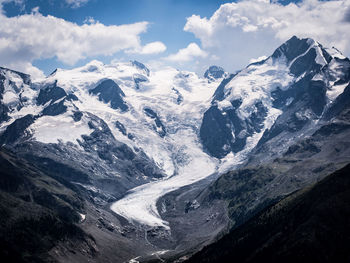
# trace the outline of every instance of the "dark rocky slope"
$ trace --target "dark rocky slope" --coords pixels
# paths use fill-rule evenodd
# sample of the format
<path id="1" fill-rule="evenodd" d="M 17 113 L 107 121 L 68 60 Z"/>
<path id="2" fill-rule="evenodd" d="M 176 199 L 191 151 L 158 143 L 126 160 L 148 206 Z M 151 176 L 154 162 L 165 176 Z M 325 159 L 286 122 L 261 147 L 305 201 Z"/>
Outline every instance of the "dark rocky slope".
<path id="1" fill-rule="evenodd" d="M 73 262 L 77 263 L 90 262 L 124 262 L 133 257 L 135 253 L 144 254 L 151 254 L 156 247 L 147 241 L 147 234 L 144 229 L 130 224 L 110 211 L 109 205 L 104 199 L 109 196 L 93 186 L 87 187 L 79 183 L 72 183 L 69 175 L 80 181 L 88 180 L 87 175 L 49 159 L 33 160 L 30 156 L 22 157 L 2 147 L 0 155 L 0 257 L 3 262 Z"/>
<path id="2" fill-rule="evenodd" d="M 350 258 L 350 175 L 350 164 L 324 179 L 312 187 L 306 189 L 293 194 L 265 210 L 215 243 L 207 247 L 192 257 L 186 262 L 314 262 L 349 262 Z"/>
<path id="3" fill-rule="evenodd" d="M 77 253 L 83 253 L 85 257 L 90 258 L 94 256 L 98 251 L 93 237 L 85 232 L 79 225 L 82 219 L 79 213 L 84 213 L 85 209 L 83 198 L 78 194 L 79 192 L 76 187 L 63 179 L 57 180 L 45 174 L 39 169 L 26 161 L 17 157 L 3 148 L 0 152 L 0 211 L 1 215 L 0 222 L 0 256 L 3 262 L 54 262 L 55 260 L 47 252 L 60 243 L 64 243 Z"/>

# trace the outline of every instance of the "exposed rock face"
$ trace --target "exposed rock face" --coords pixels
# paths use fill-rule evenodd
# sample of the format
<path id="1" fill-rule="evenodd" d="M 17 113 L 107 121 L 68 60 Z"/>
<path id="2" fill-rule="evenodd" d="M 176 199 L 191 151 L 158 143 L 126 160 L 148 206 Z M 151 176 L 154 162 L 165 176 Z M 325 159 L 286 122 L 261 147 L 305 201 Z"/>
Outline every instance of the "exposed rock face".
<path id="1" fill-rule="evenodd" d="M 211 66 L 205 71 L 204 76 L 204 78 L 206 78 L 210 81 L 214 81 L 221 78 L 225 77 L 226 73 L 223 68 L 216 66 Z"/>
<path id="2" fill-rule="evenodd" d="M 26 160 L 19 158 L 12 153 L 2 149 L 0 152 L 0 209 L 2 216 L 0 222 L 0 252 L 2 259 L 8 262 L 49 262 L 56 260 L 47 252 L 60 244 L 65 243 L 73 250 L 79 251 L 85 250 L 85 257 L 92 257 L 98 253 L 94 238 L 85 232 L 79 225 L 81 219 L 80 214 L 85 213 L 84 199 L 76 187 L 63 179 L 58 177 L 57 179 L 51 177 Z"/>
<path id="3" fill-rule="evenodd" d="M 106 103 L 110 103 L 112 108 L 115 109 L 120 109 L 124 111 L 128 110 L 128 107 L 123 98 L 125 95 L 124 93 L 120 88 L 113 80 L 108 79 L 103 81 L 97 86 L 97 87 L 91 90 L 90 89 L 90 93 L 97 95 L 98 95 L 100 101 L 102 101 Z"/>
<path id="4" fill-rule="evenodd" d="M 334 262 L 347 261 L 349 257 L 348 246 L 348 239 L 350 227 L 348 218 L 350 214 L 349 206 L 350 200 L 350 194 L 349 190 L 350 182 L 349 178 L 350 166 L 346 167 L 330 175 L 310 189 L 298 192 L 286 198 L 274 205 L 266 209 L 241 226 L 232 231 L 217 242 L 205 248 L 186 262 L 292 262 L 301 261 Z"/>

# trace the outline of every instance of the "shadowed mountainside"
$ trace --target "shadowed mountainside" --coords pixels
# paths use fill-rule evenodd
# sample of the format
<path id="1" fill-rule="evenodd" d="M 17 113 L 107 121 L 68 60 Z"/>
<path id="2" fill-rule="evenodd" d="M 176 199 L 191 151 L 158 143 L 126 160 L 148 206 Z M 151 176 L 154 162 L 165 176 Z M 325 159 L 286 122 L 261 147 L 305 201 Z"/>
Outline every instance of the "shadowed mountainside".
<path id="1" fill-rule="evenodd" d="M 93 256 L 97 251 L 94 238 L 85 232 L 77 225 L 82 219 L 78 212 L 83 213 L 85 209 L 83 199 L 77 194 L 78 190 L 73 185 L 62 179 L 58 181 L 44 173 L 39 169 L 26 161 L 17 157 L 6 150 L 1 149 L 0 156 L 0 256 L 4 262 L 55 262 L 51 256 L 49 256 L 48 251 L 60 242 L 66 242 L 73 250 L 84 251 L 87 257 Z"/>
<path id="2" fill-rule="evenodd" d="M 281 201 L 265 210 L 215 243 L 205 248 L 191 258 L 188 262 L 306 262 L 348 262 L 350 258 L 349 250 L 350 246 L 350 165 L 347 166 L 333 173 L 312 187 L 297 192 L 287 197 Z"/>

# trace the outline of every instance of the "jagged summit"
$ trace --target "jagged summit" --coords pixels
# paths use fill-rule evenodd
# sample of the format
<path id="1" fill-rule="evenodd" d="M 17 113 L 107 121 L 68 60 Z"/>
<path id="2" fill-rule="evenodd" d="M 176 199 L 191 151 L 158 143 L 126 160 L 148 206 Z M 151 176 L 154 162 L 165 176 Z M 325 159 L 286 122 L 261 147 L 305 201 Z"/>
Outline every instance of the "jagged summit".
<path id="1" fill-rule="evenodd" d="M 91 95 L 92 94 L 98 95 L 99 100 L 104 102 L 106 103 L 110 103 L 112 108 L 115 109 L 122 109 L 120 110 L 125 111 L 129 108 L 128 107 L 123 99 L 125 96 L 124 92 L 121 89 L 113 80 L 107 79 L 101 82 L 97 87 L 89 91 Z"/>
<path id="2" fill-rule="evenodd" d="M 273 54 L 272 55 L 273 58 L 280 58 L 281 56 L 285 56 L 288 62 L 292 61 L 295 58 L 306 52 L 310 47 L 314 41 L 312 39 L 308 38 L 301 39 L 295 36 L 294 36 L 288 40 L 275 50 Z"/>
<path id="3" fill-rule="evenodd" d="M 150 72 L 150 70 L 142 63 L 135 60 L 130 62 L 133 63 L 131 64 L 139 69 L 143 70 L 146 75 L 149 76 Z"/>
<path id="4" fill-rule="evenodd" d="M 55 70 L 51 72 L 48 76 L 54 76 L 58 70 L 58 68 L 55 69 Z"/>
<path id="5" fill-rule="evenodd" d="M 278 48 L 276 50 L 271 57 L 275 60 L 281 59 L 286 61 L 286 62 L 290 67 L 292 74 L 299 76 L 303 73 L 307 71 L 311 71 L 315 72 L 319 70 L 331 61 L 333 57 L 330 53 L 338 53 L 338 51 L 336 50 L 325 49 L 321 44 L 310 38 L 305 38 L 301 39 L 295 36 L 287 41 Z"/>
<path id="6" fill-rule="evenodd" d="M 204 74 L 204 78 L 206 78 L 210 81 L 214 81 L 221 78 L 225 77 L 226 74 L 224 69 L 223 68 L 218 66 L 212 65 L 206 70 Z"/>
<path id="7" fill-rule="evenodd" d="M 0 67 L 0 76 L 5 76 L 6 74 L 6 73 L 18 75 L 24 82 L 24 84 L 25 84 L 29 85 L 31 83 L 31 79 L 29 74 L 24 73 L 11 69 L 3 67 Z"/>

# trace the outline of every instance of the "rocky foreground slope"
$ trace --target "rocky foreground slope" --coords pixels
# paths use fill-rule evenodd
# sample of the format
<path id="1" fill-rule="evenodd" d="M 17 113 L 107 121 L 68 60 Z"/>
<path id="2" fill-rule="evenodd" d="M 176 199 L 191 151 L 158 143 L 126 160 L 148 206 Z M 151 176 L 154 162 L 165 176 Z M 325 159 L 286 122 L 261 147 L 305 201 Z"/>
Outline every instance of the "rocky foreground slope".
<path id="1" fill-rule="evenodd" d="M 350 258 L 349 251 L 349 238 L 350 224 L 348 219 L 350 215 L 350 165 L 343 167 L 313 186 L 297 192 L 266 209 L 215 243 L 205 248 L 185 262 L 348 262 Z"/>

